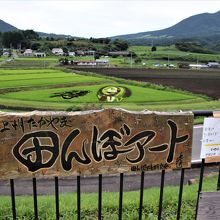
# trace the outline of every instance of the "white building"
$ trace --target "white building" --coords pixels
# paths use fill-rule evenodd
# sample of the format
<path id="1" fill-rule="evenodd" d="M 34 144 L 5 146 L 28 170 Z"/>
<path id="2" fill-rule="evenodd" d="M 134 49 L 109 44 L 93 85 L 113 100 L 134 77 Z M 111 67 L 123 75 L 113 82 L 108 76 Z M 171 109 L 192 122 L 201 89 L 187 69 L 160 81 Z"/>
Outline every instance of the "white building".
<path id="1" fill-rule="evenodd" d="M 10 53 L 6 51 L 7 52 L 3 52 L 3 56 L 9 56 L 10 54 Z"/>
<path id="2" fill-rule="evenodd" d="M 24 53 L 22 54 L 25 56 L 33 56 L 33 50 L 31 49 L 26 49 Z"/>
<path id="3" fill-rule="evenodd" d="M 63 55 L 64 53 L 62 48 L 53 48 L 52 51 L 53 54 L 58 55 Z"/>
<path id="4" fill-rule="evenodd" d="M 192 69 L 199 69 L 208 68 L 208 65 L 202 64 L 189 64 L 189 68 Z"/>
<path id="5" fill-rule="evenodd" d="M 101 59 L 96 59 L 95 63 L 96 61 L 96 65 L 101 66 L 108 66 L 109 64 L 109 60 L 105 59 L 107 60 Z"/>
<path id="6" fill-rule="evenodd" d="M 208 62 L 207 66 L 210 68 L 220 68 L 220 64 L 217 62 Z"/>
<path id="7" fill-rule="evenodd" d="M 75 56 L 75 52 L 68 52 L 68 55 L 71 56 Z"/>
<path id="8" fill-rule="evenodd" d="M 78 61 L 77 65 L 80 66 L 95 66 L 96 65 L 96 61 Z"/>
<path id="9" fill-rule="evenodd" d="M 40 57 L 38 58 L 45 57 L 46 57 L 46 54 L 43 52 L 36 52 L 34 53 L 35 57 Z"/>

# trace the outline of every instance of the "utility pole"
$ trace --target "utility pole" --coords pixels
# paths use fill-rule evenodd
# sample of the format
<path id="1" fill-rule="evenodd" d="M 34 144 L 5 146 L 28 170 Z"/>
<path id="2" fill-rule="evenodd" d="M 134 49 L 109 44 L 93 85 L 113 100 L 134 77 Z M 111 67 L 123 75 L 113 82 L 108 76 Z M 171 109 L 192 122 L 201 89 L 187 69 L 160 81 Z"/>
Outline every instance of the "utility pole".
<path id="1" fill-rule="evenodd" d="M 153 39 L 151 42 L 151 47 L 155 46 L 154 45 Z"/>
<path id="2" fill-rule="evenodd" d="M 95 61 L 95 51 L 93 51 L 93 62 L 94 62 L 92 66 L 94 69 Z"/>
<path id="3" fill-rule="evenodd" d="M 132 52 L 130 52 L 130 68 L 132 68 Z"/>

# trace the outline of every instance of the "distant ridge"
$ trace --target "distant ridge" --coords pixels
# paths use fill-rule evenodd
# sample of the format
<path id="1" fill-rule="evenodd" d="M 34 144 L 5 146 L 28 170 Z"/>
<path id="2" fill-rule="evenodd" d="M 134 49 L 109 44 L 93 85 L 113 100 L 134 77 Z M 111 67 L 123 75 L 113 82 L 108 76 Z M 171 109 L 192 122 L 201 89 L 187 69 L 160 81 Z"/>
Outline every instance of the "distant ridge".
<path id="1" fill-rule="evenodd" d="M 127 40 L 130 44 L 135 45 L 151 45 L 152 43 L 155 45 L 167 45 L 174 44 L 178 41 L 184 40 L 195 41 L 204 46 L 212 50 L 216 50 L 220 51 L 220 11 L 214 13 L 204 13 L 191 16 L 185 19 L 170 27 L 161 30 L 142 32 L 133 34 L 121 35 L 110 37 L 112 39 L 120 39 Z M 52 37 L 56 39 L 59 38 L 80 38 L 74 36 L 62 34 L 55 34 L 51 33 L 37 32 L 40 37 Z M 0 32 L 12 31 L 19 30 L 19 29 L 7 23 L 0 19 Z"/>
<path id="2" fill-rule="evenodd" d="M 4 33 L 5 32 L 14 31 L 18 31 L 19 29 L 14 26 L 13 26 L 10 24 L 2 20 L 0 20 L 0 32 Z M 36 32 L 38 33 L 40 37 L 46 37 L 61 38 L 69 38 L 74 36 L 62 34 L 47 33 L 41 32 Z"/>
<path id="3" fill-rule="evenodd" d="M 215 13 L 204 13 L 196 15 L 189 17 L 170 27 L 165 29 L 154 31 L 142 32 L 133 34 L 121 35 L 112 37 L 110 38 L 115 39 L 117 38 L 126 40 L 131 42 L 132 43 L 138 42 L 149 43 L 153 41 L 156 42 L 166 42 L 164 41 L 170 42 L 174 41 L 177 39 L 181 39 L 197 37 L 206 37 L 220 34 L 220 11 L 219 11 Z"/>
<path id="4" fill-rule="evenodd" d="M 4 32 L 13 31 L 19 30 L 17 28 L 9 24 L 2 20 L 0 20 L 0 32 Z"/>
<path id="5" fill-rule="evenodd" d="M 45 38 L 43 37 L 47 38 L 45 37 L 51 37 L 56 39 L 59 38 L 77 38 L 79 37 L 75 37 L 70 35 L 61 34 L 47 33 L 41 32 L 37 32 L 39 36 Z"/>

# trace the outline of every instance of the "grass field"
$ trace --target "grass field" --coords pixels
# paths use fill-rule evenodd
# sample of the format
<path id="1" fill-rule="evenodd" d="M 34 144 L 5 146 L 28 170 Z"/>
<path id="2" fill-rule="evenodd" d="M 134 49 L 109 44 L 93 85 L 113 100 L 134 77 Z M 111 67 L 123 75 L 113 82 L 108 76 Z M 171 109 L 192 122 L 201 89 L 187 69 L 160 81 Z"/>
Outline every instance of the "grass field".
<path id="1" fill-rule="evenodd" d="M 50 58 L 18 58 L 9 62 L 3 63 L 5 64 L 0 65 L 0 69 L 35 69 L 40 68 L 42 69 L 49 68 L 53 67 L 58 64 L 58 58 L 52 58 L 48 57 Z"/>
<path id="2" fill-rule="evenodd" d="M 194 219 L 198 186 L 198 184 L 184 185 L 181 215 L 181 219 L 186 220 Z M 162 219 L 167 220 L 172 220 L 176 219 L 176 215 L 178 200 L 179 187 L 168 186 L 164 188 L 163 207 Z M 148 220 L 156 220 L 157 218 L 159 193 L 160 191 L 159 187 L 156 187 L 144 190 L 143 203 L 143 219 Z M 98 209 L 98 197 L 97 193 L 82 193 L 81 198 L 81 219 L 90 220 L 97 219 Z M 139 195 L 139 191 L 133 191 L 129 192 L 124 192 L 123 197 L 123 207 L 122 218 L 128 220 L 133 220 L 138 219 Z M 106 220 L 113 220 L 118 219 L 118 192 L 103 192 L 102 199 L 102 214 Z M 60 194 L 60 219 L 66 220 L 69 219 L 77 219 L 77 206 L 76 193 L 72 193 L 68 194 Z M 28 219 L 34 219 L 33 202 L 32 196 L 16 196 L 17 220 Z M 54 196 L 38 196 L 39 218 L 43 220 L 51 220 L 55 219 L 55 200 Z M 0 219 L 12 219 L 11 210 L 11 198 L 8 196 L 0 196 L 1 203 L 0 210 Z M 213 175 L 206 177 L 203 182 L 203 191 L 216 191 L 217 175 L 213 173 Z"/>
<path id="3" fill-rule="evenodd" d="M 88 83 L 93 82 L 97 82 L 101 81 L 104 82 L 104 80 L 100 78 L 94 77 L 81 76 L 74 74 L 70 74 L 56 71 L 52 73 L 48 73 L 38 74 L 40 73 L 34 74 L 27 74 L 11 75 L 9 76 L 0 74 L 0 78 L 1 84 L 0 88 L 29 87 L 33 88 L 33 86 L 41 86 L 58 85 L 63 85 L 71 83 L 82 83 L 86 82 Z"/>
<path id="4" fill-rule="evenodd" d="M 74 73 L 74 71 L 65 72 L 57 69 L 20 69 L 16 70 L 0 69 L 0 93 L 0 104 L 4 108 L 31 109 L 60 110 L 89 108 L 93 105 L 97 105 L 100 109 L 100 105 L 104 107 L 120 107 L 135 110 L 154 108 L 157 111 L 157 107 L 166 109 L 168 106 L 170 110 L 177 105 L 184 106 L 208 102 L 206 98 L 188 93 L 147 84 L 135 83 L 127 80 L 121 81 L 121 82 L 114 78 L 109 78 L 105 76 L 84 75 Z M 102 102 L 97 97 L 97 93 L 103 86 L 123 86 L 127 88 L 131 91 L 131 96 L 124 99 L 120 102 L 114 102 L 110 103 L 106 101 Z M 60 94 L 72 92 L 73 91 L 87 91 L 86 95 L 75 98 L 66 99 L 61 95 L 57 95 L 58 92 Z"/>
<path id="5" fill-rule="evenodd" d="M 174 45 L 170 46 L 157 46 L 157 50 L 153 52 L 151 52 L 151 46 L 132 46 L 127 50 L 135 52 L 138 55 L 144 57 L 142 56 L 147 56 L 145 57 L 155 59 L 164 58 L 168 58 L 169 55 L 169 59 L 174 60 L 172 59 L 180 60 L 180 58 L 182 58 L 186 60 L 195 60 L 199 62 L 203 62 L 213 60 L 220 61 L 220 54 L 208 54 L 196 53 L 180 51 L 177 49 L 176 49 Z"/>
<path id="6" fill-rule="evenodd" d="M 6 60 L 8 58 L 6 57 L 0 57 L 0 62 Z"/>

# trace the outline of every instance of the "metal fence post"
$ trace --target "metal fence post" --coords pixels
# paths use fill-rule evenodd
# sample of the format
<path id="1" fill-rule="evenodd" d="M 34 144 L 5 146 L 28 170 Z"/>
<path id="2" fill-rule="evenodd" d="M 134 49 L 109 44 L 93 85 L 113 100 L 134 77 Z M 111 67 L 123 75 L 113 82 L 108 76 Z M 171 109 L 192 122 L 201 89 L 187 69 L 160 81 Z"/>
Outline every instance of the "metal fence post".
<path id="1" fill-rule="evenodd" d="M 34 206 L 34 210 L 35 220 L 38 220 L 38 211 L 37 196 L 37 191 L 36 178 L 33 178 L 33 192 Z"/>
<path id="2" fill-rule="evenodd" d="M 196 208 L 195 219 L 197 219 L 197 215 L 198 209 L 199 199 L 200 193 L 202 189 L 203 178 L 204 172 L 205 163 L 205 159 L 202 159 L 202 161 L 200 173 L 199 185 L 198 190 L 197 199 Z"/>
<path id="3" fill-rule="evenodd" d="M 165 170 L 162 170 L 161 177 L 160 193 L 159 203 L 158 216 L 158 220 L 161 220 L 162 215 L 163 201 L 163 194 L 164 188 L 165 174 Z"/>
<path id="4" fill-rule="evenodd" d="M 14 184 L 14 180 L 12 179 L 10 179 L 10 184 L 11 192 L 11 196 L 12 208 L 13 220 L 16 220 L 16 212 L 15 197 Z"/>
<path id="5" fill-rule="evenodd" d="M 121 220 L 122 218 L 122 210 L 123 196 L 123 180 L 124 174 L 122 173 L 120 173 L 120 183 L 119 198 L 119 208 L 118 219 Z"/>
<path id="6" fill-rule="evenodd" d="M 139 210 L 139 220 L 142 220 L 142 216 L 143 204 L 143 198 L 144 184 L 144 174 L 145 174 L 142 170 L 141 174 L 141 178 L 140 189 L 140 195 Z"/>
<path id="7" fill-rule="evenodd" d="M 184 175 L 185 169 L 183 168 L 182 167 L 181 172 L 180 184 L 179 193 L 178 205 L 177 214 L 177 220 L 181 219 L 180 218 L 181 211 L 182 199 L 183 188 L 184 180 Z"/>

